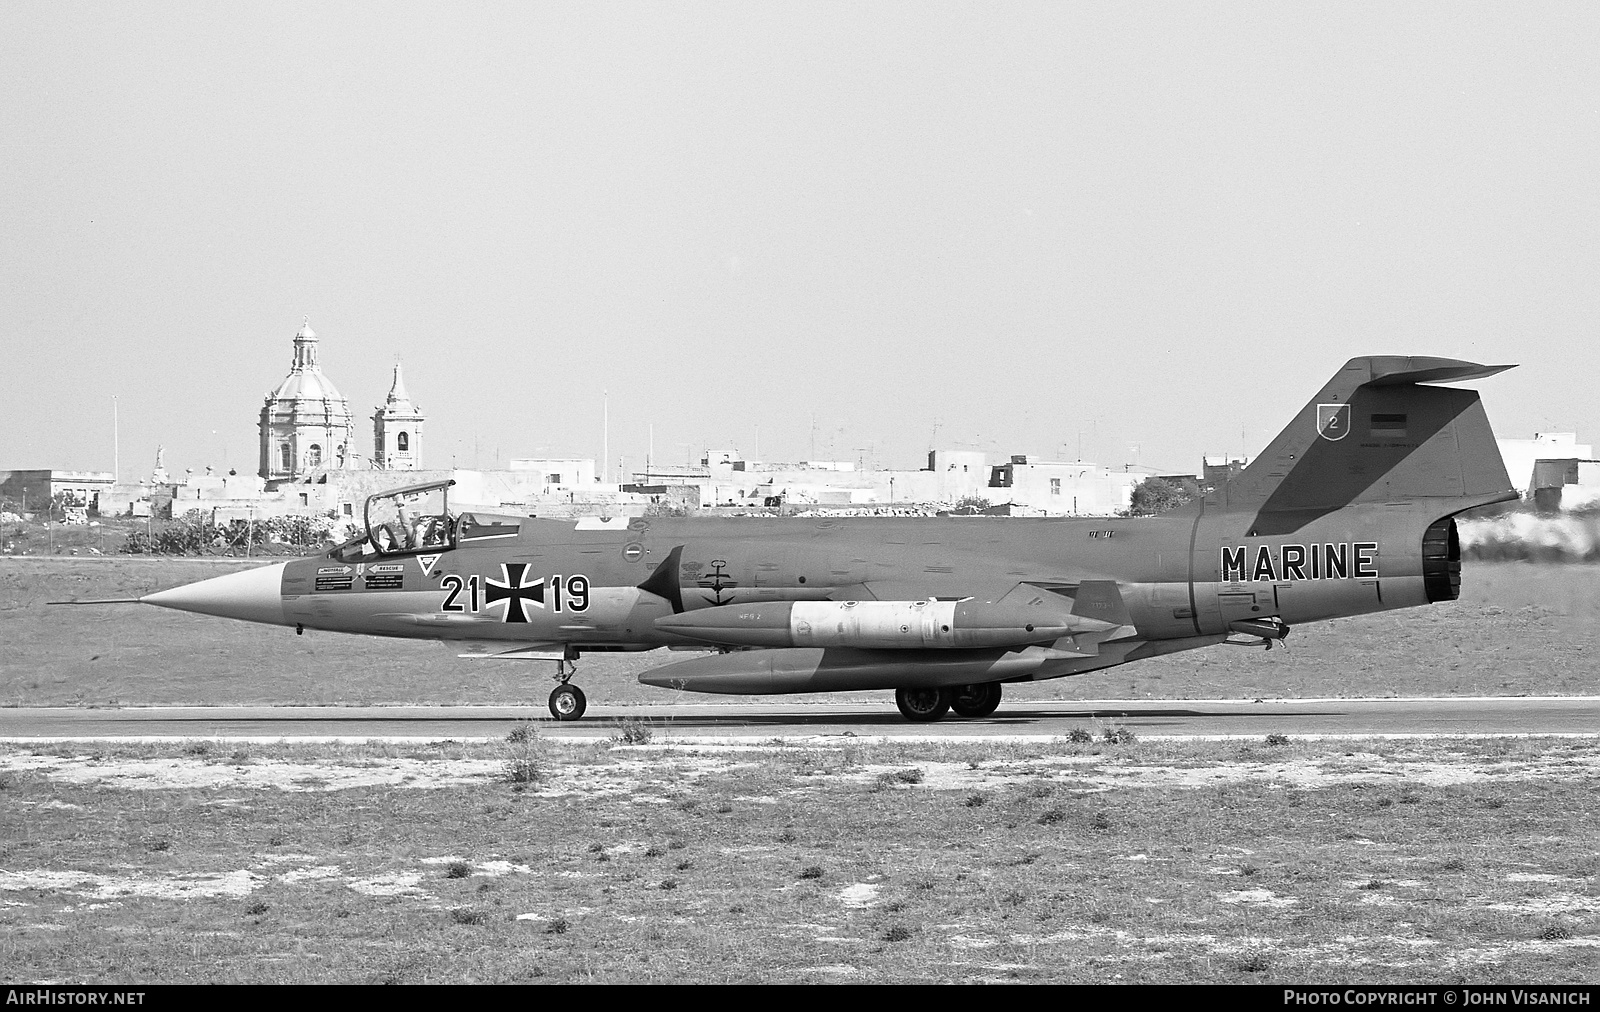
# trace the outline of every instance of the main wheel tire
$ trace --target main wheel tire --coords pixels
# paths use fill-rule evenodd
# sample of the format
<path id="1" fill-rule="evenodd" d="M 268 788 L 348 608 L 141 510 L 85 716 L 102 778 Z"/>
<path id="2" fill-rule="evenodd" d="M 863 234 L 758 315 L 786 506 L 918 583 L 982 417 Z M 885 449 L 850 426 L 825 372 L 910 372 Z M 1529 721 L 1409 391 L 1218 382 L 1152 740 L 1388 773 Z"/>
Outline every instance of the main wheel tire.
<path id="1" fill-rule="evenodd" d="M 581 689 L 568 683 L 556 687 L 549 696 L 549 709 L 553 717 L 559 721 L 569 721 L 581 719 L 586 709 L 586 699 Z"/>
<path id="2" fill-rule="evenodd" d="M 1001 683 L 996 682 L 959 687 L 953 692 L 950 703 L 952 711 L 958 716 L 965 718 L 979 718 L 988 716 L 995 711 L 1001 701 L 1002 691 Z"/>
<path id="3" fill-rule="evenodd" d="M 940 720 L 950 708 L 950 695 L 947 690 L 926 688 L 896 689 L 896 702 L 900 711 L 906 719 L 915 722 L 930 722 Z"/>

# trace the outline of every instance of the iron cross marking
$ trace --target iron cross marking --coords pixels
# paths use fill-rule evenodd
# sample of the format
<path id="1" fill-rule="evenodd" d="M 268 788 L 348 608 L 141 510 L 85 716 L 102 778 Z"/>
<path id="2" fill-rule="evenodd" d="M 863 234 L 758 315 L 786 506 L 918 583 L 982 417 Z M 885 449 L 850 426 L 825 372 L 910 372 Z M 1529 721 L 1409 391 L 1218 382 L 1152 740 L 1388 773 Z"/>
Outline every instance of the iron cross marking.
<path id="1" fill-rule="evenodd" d="M 486 579 L 484 592 L 486 608 L 503 601 L 506 605 L 505 623 L 529 623 L 527 607 L 532 604 L 542 609 L 544 605 L 544 577 L 527 582 L 525 578 L 529 567 L 523 563 L 502 563 L 503 581 Z"/>

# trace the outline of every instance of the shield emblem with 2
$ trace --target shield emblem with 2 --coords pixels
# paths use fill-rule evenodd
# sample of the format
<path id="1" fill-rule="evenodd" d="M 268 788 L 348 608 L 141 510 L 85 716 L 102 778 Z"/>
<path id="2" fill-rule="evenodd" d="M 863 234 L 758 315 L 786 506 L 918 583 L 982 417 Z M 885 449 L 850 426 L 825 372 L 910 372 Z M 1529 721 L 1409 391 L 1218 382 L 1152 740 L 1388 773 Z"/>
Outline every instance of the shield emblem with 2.
<path id="1" fill-rule="evenodd" d="M 1317 408 L 1318 414 L 1318 435 L 1333 442 L 1342 439 L 1349 433 L 1351 412 L 1349 404 L 1319 404 Z"/>

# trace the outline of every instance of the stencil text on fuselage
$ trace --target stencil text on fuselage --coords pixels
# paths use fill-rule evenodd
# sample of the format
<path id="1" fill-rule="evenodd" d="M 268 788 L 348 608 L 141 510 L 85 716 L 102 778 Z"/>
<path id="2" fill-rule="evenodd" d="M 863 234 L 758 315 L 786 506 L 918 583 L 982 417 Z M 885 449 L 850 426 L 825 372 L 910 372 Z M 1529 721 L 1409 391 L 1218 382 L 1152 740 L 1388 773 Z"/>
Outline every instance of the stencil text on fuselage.
<path id="1" fill-rule="evenodd" d="M 1373 542 L 1347 542 L 1341 543 L 1285 544 L 1277 546 L 1259 545 L 1253 549 L 1249 546 L 1222 546 L 1220 562 L 1222 582 L 1270 581 L 1275 582 L 1378 577 L 1376 559 L 1378 544 Z"/>

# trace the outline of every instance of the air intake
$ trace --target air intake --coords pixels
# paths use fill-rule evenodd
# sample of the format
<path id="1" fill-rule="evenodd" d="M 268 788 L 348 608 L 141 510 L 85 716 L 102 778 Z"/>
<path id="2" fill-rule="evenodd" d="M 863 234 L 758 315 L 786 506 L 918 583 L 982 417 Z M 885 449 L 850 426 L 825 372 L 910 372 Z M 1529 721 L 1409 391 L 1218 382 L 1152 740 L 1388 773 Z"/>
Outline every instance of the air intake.
<path id="1" fill-rule="evenodd" d="M 1455 600 L 1459 597 L 1461 561 L 1459 537 L 1453 518 L 1447 517 L 1432 524 L 1424 534 L 1422 545 L 1422 566 L 1426 596 L 1429 603 Z"/>

